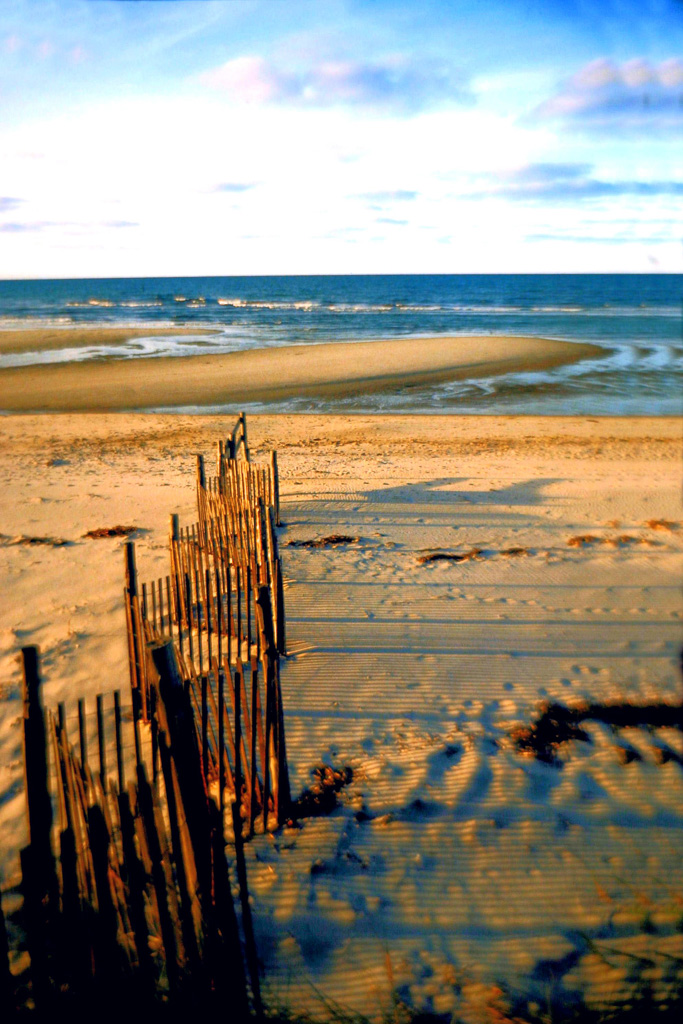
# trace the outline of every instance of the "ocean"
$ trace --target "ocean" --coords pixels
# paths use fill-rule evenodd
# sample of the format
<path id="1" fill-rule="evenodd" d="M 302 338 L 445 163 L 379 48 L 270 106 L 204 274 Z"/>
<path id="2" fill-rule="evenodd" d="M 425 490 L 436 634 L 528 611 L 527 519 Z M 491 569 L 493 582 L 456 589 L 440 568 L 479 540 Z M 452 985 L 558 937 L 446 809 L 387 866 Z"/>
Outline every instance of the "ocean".
<path id="1" fill-rule="evenodd" d="M 323 401 L 295 399 L 268 408 L 274 411 L 334 411 L 612 415 L 670 415 L 683 413 L 683 278 L 679 275 L 653 273 L 640 275 L 352 275 L 256 277 L 205 277 L 0 281 L 0 329 L 49 326 L 64 329 L 64 349 L 0 356 L 0 367 L 50 361 L 176 356 L 298 344 L 404 337 L 420 338 L 441 335 L 523 335 L 593 343 L 605 350 L 605 356 L 542 372 L 521 372 L 426 387 L 408 387 L 394 393 Z M 69 347 L 69 328 L 86 325 L 209 328 L 217 333 L 136 339 L 122 346 Z"/>

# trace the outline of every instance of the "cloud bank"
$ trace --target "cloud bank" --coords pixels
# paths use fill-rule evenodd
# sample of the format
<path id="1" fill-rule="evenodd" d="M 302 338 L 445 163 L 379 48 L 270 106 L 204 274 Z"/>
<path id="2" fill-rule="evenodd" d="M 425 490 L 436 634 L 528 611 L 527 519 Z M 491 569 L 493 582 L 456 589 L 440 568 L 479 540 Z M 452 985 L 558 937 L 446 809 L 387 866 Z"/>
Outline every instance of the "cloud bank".
<path id="1" fill-rule="evenodd" d="M 356 194 L 351 198 L 356 198 L 373 202 L 377 202 L 412 201 L 418 197 L 418 191 L 398 189 L 400 190 L 390 190 L 374 191 Z"/>
<path id="2" fill-rule="evenodd" d="M 252 183 L 228 182 L 217 184 L 212 190 L 212 192 L 234 194 L 240 194 L 250 190 L 256 186 Z"/>
<path id="3" fill-rule="evenodd" d="M 584 199 L 597 199 L 607 197 L 626 197 L 683 196 L 683 181 L 667 180 L 640 181 L 636 180 L 607 181 L 591 176 L 591 164 L 535 163 L 508 172 L 481 176 L 477 187 L 462 193 L 463 198 L 478 199 L 501 198 L 510 200 L 533 201 L 571 202 Z"/>
<path id="4" fill-rule="evenodd" d="M 116 229 L 138 227 L 138 222 L 123 220 L 106 221 L 92 224 L 72 221 L 53 221 L 43 220 L 31 222 L 6 222 L 0 224 L 0 233 L 19 234 L 33 232 L 38 232 L 55 228 L 62 229 L 81 229 L 85 231 L 100 228 L 111 228 Z"/>
<path id="5" fill-rule="evenodd" d="M 673 58 L 654 66 L 642 59 L 635 59 L 620 66 L 607 59 L 596 60 L 583 67 L 553 96 L 536 108 L 529 117 L 535 121 L 558 121 L 570 126 L 592 130 L 603 129 L 664 128 L 683 125 L 683 59 Z"/>
<path id="6" fill-rule="evenodd" d="M 7 212 L 16 209 L 23 201 L 22 199 L 14 197 L 0 196 L 0 213 Z"/>
<path id="7" fill-rule="evenodd" d="M 398 113 L 411 113 L 433 106 L 448 104 L 471 105 L 475 100 L 463 76 L 455 69 L 444 63 L 422 61 L 398 54 L 372 61 L 344 60 L 329 60 L 319 61 L 298 69 L 289 68 L 259 56 L 241 56 L 198 76 L 202 85 L 228 95 L 237 102 L 257 105 L 276 104 L 305 108 L 351 107 Z"/>

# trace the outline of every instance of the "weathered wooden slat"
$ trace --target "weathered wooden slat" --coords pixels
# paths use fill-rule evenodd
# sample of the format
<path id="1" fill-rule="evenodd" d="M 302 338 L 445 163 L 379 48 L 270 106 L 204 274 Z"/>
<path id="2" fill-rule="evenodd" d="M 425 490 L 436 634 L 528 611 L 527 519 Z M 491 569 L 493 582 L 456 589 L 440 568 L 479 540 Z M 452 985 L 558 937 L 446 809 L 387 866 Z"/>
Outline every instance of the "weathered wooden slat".
<path id="1" fill-rule="evenodd" d="M 110 1000 L 106 1005 L 118 1002 L 119 990 L 124 980 L 122 951 L 118 939 L 118 918 L 116 905 L 112 895 L 109 877 L 109 835 L 101 808 L 94 803 L 88 810 L 87 822 L 96 892 L 97 914 L 93 916 L 93 950 L 95 962 L 95 976 L 98 983 L 98 996 Z"/>
<path id="2" fill-rule="evenodd" d="M 135 786 L 131 782 L 127 791 L 119 793 L 117 797 L 123 856 L 123 871 L 126 888 L 126 900 L 135 943 L 137 959 L 137 975 L 136 984 L 140 995 L 145 999 L 150 999 L 155 989 L 156 978 L 150 948 L 150 933 L 145 912 L 146 894 L 146 883 L 145 870 L 136 849 L 135 838 L 135 798 L 131 803 L 131 792 L 135 795 Z"/>
<path id="3" fill-rule="evenodd" d="M 216 989 L 220 1000 L 229 999 L 232 1018 L 236 1021 L 250 1020 L 250 1009 L 258 1021 L 262 1019 L 262 1010 L 257 972 L 252 1007 L 250 1008 L 247 993 L 246 975 L 233 899 L 220 812 L 214 801 L 209 800 L 212 847 L 213 883 L 215 898 L 215 923 L 222 940 L 222 947 L 217 950 L 216 965 L 214 972 Z"/>
<path id="4" fill-rule="evenodd" d="M 165 835 L 163 821 L 155 806 L 152 791 L 147 780 L 144 766 L 140 765 L 137 772 L 137 802 L 138 812 L 135 817 L 136 829 L 144 867 L 152 882 L 154 897 L 164 951 L 166 971 L 170 990 L 172 994 L 179 990 L 184 958 L 176 896 L 170 861 L 165 848 Z"/>
<path id="5" fill-rule="evenodd" d="M 143 720 L 148 721 L 148 700 L 146 691 L 145 646 L 143 622 L 146 616 L 140 605 L 137 576 L 134 542 L 127 541 L 124 546 L 125 570 L 125 593 L 127 616 L 127 623 L 129 631 L 129 646 L 131 665 L 131 688 L 139 690 L 140 696 L 140 708 Z"/>
<path id="6" fill-rule="evenodd" d="M 52 810 L 48 784 L 48 761 L 45 724 L 38 668 L 38 649 L 32 646 L 22 648 L 23 690 L 23 731 L 25 782 L 29 841 L 33 851 L 33 859 L 36 864 L 43 864 L 46 871 L 53 870 L 53 859 L 50 839 L 52 823 Z"/>
<path id="7" fill-rule="evenodd" d="M 251 773 L 251 781 L 249 801 L 249 836 L 253 835 L 255 822 L 257 814 L 256 798 L 263 799 L 258 784 L 257 749 L 258 748 L 257 725 L 259 718 L 258 687 L 258 660 L 256 655 L 252 653 L 251 662 L 251 710 L 249 726 L 249 738 Z M 247 702 L 245 698 L 245 707 Z"/>
<path id="8" fill-rule="evenodd" d="M 115 741 L 117 765 L 118 786 L 119 792 L 123 792 L 125 788 L 124 767 L 124 760 L 121 728 L 122 720 L 120 695 L 120 691 L 116 690 L 114 694 Z"/>
<path id="9" fill-rule="evenodd" d="M 272 504 L 274 511 L 275 523 L 276 527 L 281 525 L 280 512 L 279 487 L 279 477 L 277 455 L 276 451 L 272 450 L 270 457 L 270 465 L 272 485 Z"/>
<path id="10" fill-rule="evenodd" d="M 86 731 L 85 703 L 83 698 L 79 698 L 78 703 L 79 742 L 79 752 L 81 764 L 85 768 L 88 762 L 88 753 Z"/>
<path id="11" fill-rule="evenodd" d="M 31 975 L 36 1006 L 40 1009 L 48 1009 L 54 992 L 55 917 L 57 909 L 57 880 L 51 843 L 52 809 L 48 784 L 48 756 L 45 720 L 41 697 L 37 647 L 22 648 L 23 689 L 23 727 L 24 767 L 29 843 L 21 852 L 22 890 L 28 951 L 31 958 Z"/>

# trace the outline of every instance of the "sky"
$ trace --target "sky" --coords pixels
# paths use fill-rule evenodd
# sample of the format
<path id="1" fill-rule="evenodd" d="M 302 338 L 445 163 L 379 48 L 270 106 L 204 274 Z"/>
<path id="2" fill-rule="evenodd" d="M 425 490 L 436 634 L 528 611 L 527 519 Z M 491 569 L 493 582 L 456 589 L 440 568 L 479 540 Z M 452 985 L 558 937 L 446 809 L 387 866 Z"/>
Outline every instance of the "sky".
<path id="1" fill-rule="evenodd" d="M 0 0 L 0 278 L 336 273 L 679 272 L 683 269 L 683 0 L 132 0 Z"/>

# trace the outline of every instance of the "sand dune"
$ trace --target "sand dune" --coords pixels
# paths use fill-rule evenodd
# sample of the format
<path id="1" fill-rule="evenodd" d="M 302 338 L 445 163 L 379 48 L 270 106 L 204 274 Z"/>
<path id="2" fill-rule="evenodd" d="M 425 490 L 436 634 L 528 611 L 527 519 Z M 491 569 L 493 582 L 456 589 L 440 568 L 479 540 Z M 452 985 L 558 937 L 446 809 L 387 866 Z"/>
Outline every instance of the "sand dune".
<path id="1" fill-rule="evenodd" d="M 546 369 L 585 358 L 595 358 L 605 353 L 593 345 L 524 337 L 464 337 L 460 336 L 368 342 L 301 345 L 224 354 L 169 358 L 148 358 L 27 366 L 0 370 L 0 409 L 7 411 L 87 411 L 270 402 L 299 396 L 339 397 L 516 371 Z"/>

